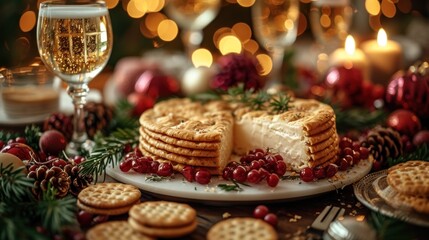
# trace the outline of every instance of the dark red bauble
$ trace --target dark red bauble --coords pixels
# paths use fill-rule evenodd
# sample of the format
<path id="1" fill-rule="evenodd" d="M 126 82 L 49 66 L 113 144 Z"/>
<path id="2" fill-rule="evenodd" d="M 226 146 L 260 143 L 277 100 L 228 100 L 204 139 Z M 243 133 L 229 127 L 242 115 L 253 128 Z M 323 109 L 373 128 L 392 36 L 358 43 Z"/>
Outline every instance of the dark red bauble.
<path id="1" fill-rule="evenodd" d="M 415 146 L 419 146 L 423 144 L 427 144 L 425 145 L 429 146 L 429 130 L 421 130 L 415 135 L 414 135 L 413 139 L 413 143 Z"/>
<path id="2" fill-rule="evenodd" d="M 137 93 L 142 94 L 154 99 L 168 97 L 179 92 L 180 88 L 177 80 L 170 76 L 166 75 L 159 71 L 149 71 L 149 70 L 142 73 L 135 84 L 135 89 L 133 90 Z"/>
<path id="3" fill-rule="evenodd" d="M 360 93 L 362 89 L 364 79 L 363 74 L 361 69 L 352 67 L 353 68 L 347 68 L 343 66 L 339 66 L 330 69 L 327 74 L 325 79 L 325 83 L 327 87 L 335 90 L 341 90 L 349 94 L 353 94 Z"/>
<path id="4" fill-rule="evenodd" d="M 39 160 L 38 157 L 34 151 L 31 147 L 25 144 L 21 143 L 14 142 L 7 145 L 1 150 L 1 153 L 7 153 L 12 154 L 16 156 L 20 159 L 24 161 L 25 160 L 31 160 L 33 159 L 37 161 Z"/>
<path id="5" fill-rule="evenodd" d="M 142 94 L 134 92 L 129 95 L 128 95 L 127 99 L 129 103 L 130 103 L 134 106 L 131 114 L 134 116 L 139 117 L 142 113 L 148 109 L 153 107 L 156 101 L 157 100 L 144 94 Z"/>
<path id="6" fill-rule="evenodd" d="M 398 109 L 400 110 L 396 110 L 390 114 L 389 115 L 386 122 L 387 126 L 392 128 L 402 134 L 404 134 L 411 137 L 415 135 L 417 132 L 421 130 L 421 123 L 418 117 L 412 112 L 408 110 L 402 109 Z"/>
<path id="7" fill-rule="evenodd" d="M 418 116 L 425 119 L 429 119 L 429 64 L 426 62 L 422 64 L 411 66 L 407 72 L 402 72 L 395 74 L 395 75 L 387 86 L 385 99 L 387 106 L 393 109 L 401 108 L 409 110 L 413 112 Z"/>
<path id="8" fill-rule="evenodd" d="M 39 140 L 39 146 L 43 153 L 44 152 L 46 155 L 51 156 L 57 156 L 63 151 L 64 151 L 67 145 L 67 141 L 64 135 L 60 132 L 56 130 L 50 130 L 43 132 L 43 133 Z"/>

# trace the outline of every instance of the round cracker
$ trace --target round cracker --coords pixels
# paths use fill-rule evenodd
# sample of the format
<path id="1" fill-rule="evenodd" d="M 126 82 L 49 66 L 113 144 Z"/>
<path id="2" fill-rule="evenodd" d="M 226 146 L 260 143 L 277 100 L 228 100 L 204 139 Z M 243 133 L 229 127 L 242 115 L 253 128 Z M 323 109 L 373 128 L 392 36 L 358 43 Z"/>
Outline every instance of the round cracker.
<path id="1" fill-rule="evenodd" d="M 277 233 L 271 225 L 260 219 L 250 218 L 246 218 L 232 218 L 225 220 L 220 221 L 210 228 L 207 234 L 207 240 L 216 240 L 220 239 L 225 240 L 258 240 L 262 239 L 267 240 L 273 240 L 278 239 Z"/>
<path id="2" fill-rule="evenodd" d="M 110 221 L 108 222 L 102 223 L 95 226 L 88 230 L 86 234 L 86 239 L 89 240 L 154 240 L 154 238 L 145 235 L 139 232 L 134 230 L 127 221 Z"/>
<path id="3" fill-rule="evenodd" d="M 135 205 L 130 209 L 129 214 L 130 217 L 138 221 L 140 224 L 152 227 L 167 227 L 169 228 L 185 226 L 191 224 L 196 218 L 196 211 L 192 207 L 187 204 L 165 201 L 149 201 Z"/>
<path id="4" fill-rule="evenodd" d="M 387 174 L 387 178 L 388 184 L 398 192 L 402 194 L 409 195 L 418 196 L 429 197 L 429 162 L 423 161 L 416 161 L 412 163 L 405 164 L 394 169 Z"/>
<path id="5" fill-rule="evenodd" d="M 81 201 L 77 200 L 77 207 L 87 212 L 94 214 L 107 215 L 111 216 L 120 215 L 128 213 L 131 208 L 134 204 L 136 204 L 140 203 L 140 200 L 139 200 L 132 204 L 126 206 L 115 208 L 97 208 L 85 205 Z"/>
<path id="6" fill-rule="evenodd" d="M 97 184 L 89 186 L 81 191 L 78 196 L 78 200 L 87 206 L 101 209 L 110 208 L 118 208 L 128 206 L 140 200 L 141 194 L 140 190 L 136 187 L 132 185 L 119 183 L 97 183 Z"/>
<path id="7" fill-rule="evenodd" d="M 184 236 L 189 234 L 194 231 L 197 227 L 197 221 L 194 220 L 193 222 L 187 225 L 179 227 L 171 227 L 167 228 L 161 227 L 154 227 L 140 224 L 139 222 L 132 218 L 128 218 L 128 221 L 130 225 L 134 230 L 150 236 L 164 238 L 176 238 Z"/>

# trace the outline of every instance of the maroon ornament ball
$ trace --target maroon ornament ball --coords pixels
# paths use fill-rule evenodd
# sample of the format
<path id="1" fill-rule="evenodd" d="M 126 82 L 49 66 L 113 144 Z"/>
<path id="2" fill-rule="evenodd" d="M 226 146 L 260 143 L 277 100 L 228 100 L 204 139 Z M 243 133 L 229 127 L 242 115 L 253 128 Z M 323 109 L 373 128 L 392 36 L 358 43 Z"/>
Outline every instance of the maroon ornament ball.
<path id="1" fill-rule="evenodd" d="M 51 156 L 57 156 L 63 151 L 64 151 L 67 145 L 67 141 L 64 135 L 60 132 L 56 130 L 50 130 L 43 132 L 43 133 L 39 140 L 39 146 L 43 153 L 44 152 L 46 155 Z"/>
<path id="2" fill-rule="evenodd" d="M 400 72 L 394 75 L 392 79 L 387 86 L 385 98 L 387 105 L 388 106 L 393 109 L 401 108 L 409 110 L 413 112 L 418 116 L 425 119 L 429 119 L 429 63 L 426 62 L 419 65 L 412 65 L 407 72 Z"/>
<path id="3" fill-rule="evenodd" d="M 423 144 L 426 144 L 429 148 L 429 130 L 421 130 L 415 135 L 414 135 L 413 139 L 413 143 L 415 146 L 419 146 Z"/>
<path id="4" fill-rule="evenodd" d="M 400 110 L 396 110 L 390 114 L 389 115 L 387 119 L 387 126 L 392 128 L 399 132 L 399 133 L 404 134 L 410 137 L 413 137 L 417 132 L 421 130 L 421 123 L 418 117 L 412 112 L 408 110 L 402 109 L 398 109 Z"/>
<path id="5" fill-rule="evenodd" d="M 153 99 L 156 99 L 160 97 L 168 97 L 179 92 L 180 88 L 179 84 L 176 79 L 170 76 L 164 74 L 160 71 L 148 70 L 141 74 L 136 83 L 135 82 L 134 92 L 145 95 Z"/>
<path id="6" fill-rule="evenodd" d="M 23 161 L 26 160 L 31 160 L 33 159 L 38 161 L 38 157 L 34 151 L 31 147 L 25 144 L 21 143 L 14 142 L 7 145 L 1 150 L 1 153 L 7 153 L 12 154 L 16 156 Z"/>

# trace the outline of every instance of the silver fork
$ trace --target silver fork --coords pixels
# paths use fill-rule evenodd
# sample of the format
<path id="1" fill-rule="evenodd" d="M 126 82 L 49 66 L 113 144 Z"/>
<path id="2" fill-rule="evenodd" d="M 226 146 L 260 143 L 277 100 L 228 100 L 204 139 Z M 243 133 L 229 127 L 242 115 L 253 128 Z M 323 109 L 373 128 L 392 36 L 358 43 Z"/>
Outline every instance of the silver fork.
<path id="1" fill-rule="evenodd" d="M 345 208 L 333 207 L 330 205 L 324 208 L 324 209 L 319 215 L 313 222 L 311 225 L 312 228 L 319 230 L 324 231 L 328 228 L 330 223 L 338 218 L 343 216 L 345 212 Z"/>

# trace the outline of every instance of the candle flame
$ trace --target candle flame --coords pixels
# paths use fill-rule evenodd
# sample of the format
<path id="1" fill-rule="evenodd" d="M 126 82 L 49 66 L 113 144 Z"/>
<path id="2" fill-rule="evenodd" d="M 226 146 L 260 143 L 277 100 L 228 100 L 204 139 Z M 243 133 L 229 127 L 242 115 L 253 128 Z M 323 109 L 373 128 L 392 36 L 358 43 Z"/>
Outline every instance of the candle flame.
<path id="1" fill-rule="evenodd" d="M 377 38 L 377 42 L 379 46 L 383 47 L 387 45 L 387 35 L 384 29 L 382 27 L 378 32 Z"/>
<path id="2" fill-rule="evenodd" d="M 354 54 L 356 46 L 355 47 L 355 42 L 353 37 L 350 35 L 348 35 L 345 42 L 345 50 L 347 54 L 352 55 Z"/>

